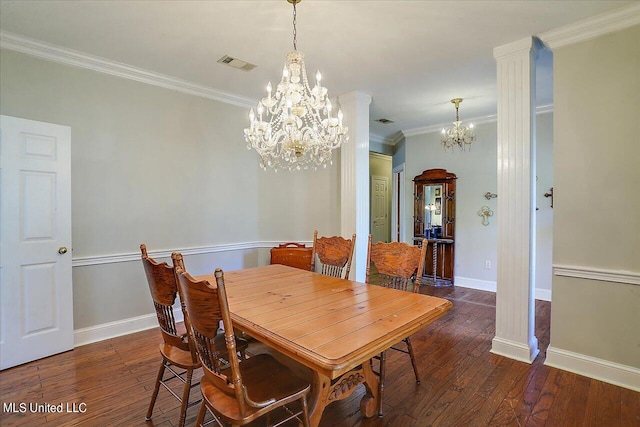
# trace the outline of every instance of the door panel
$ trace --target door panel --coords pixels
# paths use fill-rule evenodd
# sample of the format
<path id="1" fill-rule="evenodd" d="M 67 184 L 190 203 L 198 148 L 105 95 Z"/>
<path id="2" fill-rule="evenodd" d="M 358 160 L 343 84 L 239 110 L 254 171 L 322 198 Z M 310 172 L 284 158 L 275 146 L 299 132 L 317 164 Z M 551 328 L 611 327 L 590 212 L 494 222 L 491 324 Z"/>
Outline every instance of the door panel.
<path id="1" fill-rule="evenodd" d="M 389 214 L 388 177 L 372 176 L 371 181 L 371 227 L 372 241 L 376 242 L 380 241 L 385 242 L 389 242 L 390 219 Z"/>
<path id="2" fill-rule="evenodd" d="M 0 369 L 4 369 L 73 348 L 73 316 L 71 252 L 58 249 L 71 246 L 70 127 L 61 126 L 0 115 L 0 249 Z"/>

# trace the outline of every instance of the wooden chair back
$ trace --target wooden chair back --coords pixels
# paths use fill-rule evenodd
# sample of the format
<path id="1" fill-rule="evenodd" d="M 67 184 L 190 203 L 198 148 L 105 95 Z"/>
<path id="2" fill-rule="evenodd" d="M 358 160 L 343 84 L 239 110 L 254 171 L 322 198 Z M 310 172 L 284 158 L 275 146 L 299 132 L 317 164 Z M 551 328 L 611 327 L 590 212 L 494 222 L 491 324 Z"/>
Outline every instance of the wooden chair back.
<path id="1" fill-rule="evenodd" d="M 188 313 L 184 302 L 184 298 L 181 293 L 181 289 L 178 285 L 178 276 L 177 272 L 179 268 L 183 271 L 186 271 L 183 255 L 181 253 L 173 252 L 171 256 L 174 269 L 174 278 L 176 286 L 180 301 L 181 308 L 183 315 L 183 319 L 184 325 L 186 329 L 189 341 L 190 347 L 194 353 L 195 360 L 197 361 L 196 349 L 191 332 L 190 321 Z"/>
<path id="2" fill-rule="evenodd" d="M 370 269 L 372 263 L 377 271 L 378 280 L 376 284 L 386 287 L 408 291 L 418 292 L 423 271 L 427 244 L 423 240 L 422 248 L 402 242 L 398 242 L 384 243 L 385 242 L 372 243 L 372 238 L 369 234 L 368 243 L 368 251 L 366 269 L 366 282 L 371 284 Z M 409 289 L 410 285 L 413 285 L 413 289 Z"/>
<path id="3" fill-rule="evenodd" d="M 189 345 L 189 340 L 185 335 L 179 334 L 173 312 L 173 306 L 175 302 L 178 291 L 174 267 L 169 265 L 165 262 L 159 263 L 147 255 L 147 249 L 145 244 L 141 244 L 142 261 L 153 302 L 159 326 L 165 343 L 185 351 L 191 351 L 194 362 L 198 360 L 193 347 Z"/>
<path id="4" fill-rule="evenodd" d="M 197 281 L 178 266 L 177 270 L 178 282 L 189 317 L 193 337 L 199 358 L 206 378 L 219 389 L 228 395 L 235 396 L 240 414 L 246 413 L 247 408 L 251 406 L 258 407 L 261 403 L 252 402 L 248 397 L 242 379 L 236 347 L 236 342 L 227 299 L 222 269 L 215 269 L 216 285 L 211 285 L 207 280 Z M 220 319 L 223 321 L 226 346 L 224 349 L 216 348 L 216 336 Z M 223 354 L 228 360 L 223 359 Z"/>
<path id="5" fill-rule="evenodd" d="M 351 239 L 345 239 L 339 236 L 325 237 L 318 237 L 318 230 L 315 230 L 312 257 L 311 271 L 315 271 L 316 255 L 322 265 L 320 270 L 321 274 L 334 277 L 349 278 L 350 271 L 355 245 L 356 234 L 353 234 Z"/>

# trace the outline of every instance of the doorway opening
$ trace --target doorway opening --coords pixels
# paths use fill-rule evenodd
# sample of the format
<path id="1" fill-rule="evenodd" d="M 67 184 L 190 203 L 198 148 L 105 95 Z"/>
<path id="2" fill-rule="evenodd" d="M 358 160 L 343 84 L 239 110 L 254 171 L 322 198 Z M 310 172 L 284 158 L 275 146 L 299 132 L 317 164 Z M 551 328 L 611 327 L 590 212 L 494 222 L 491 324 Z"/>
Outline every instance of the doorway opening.
<path id="1" fill-rule="evenodd" d="M 392 239 L 392 223 L 391 219 L 392 215 L 392 157 L 388 155 L 370 152 L 369 159 L 370 193 L 370 232 L 373 242 L 390 242 Z"/>

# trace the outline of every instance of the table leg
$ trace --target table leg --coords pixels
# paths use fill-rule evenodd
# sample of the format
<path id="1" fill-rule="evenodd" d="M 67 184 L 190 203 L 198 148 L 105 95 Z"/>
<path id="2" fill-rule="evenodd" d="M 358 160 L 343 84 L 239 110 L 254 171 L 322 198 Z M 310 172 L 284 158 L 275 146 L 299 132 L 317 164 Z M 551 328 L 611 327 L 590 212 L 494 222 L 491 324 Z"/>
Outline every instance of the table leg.
<path id="1" fill-rule="evenodd" d="M 319 425 L 324 409 L 327 406 L 329 394 L 331 387 L 331 380 L 327 377 L 313 370 L 313 382 L 310 396 L 309 397 L 309 414 L 310 426 L 315 427 Z"/>
<path id="2" fill-rule="evenodd" d="M 367 418 L 372 417 L 379 412 L 379 390 L 379 380 L 377 375 L 372 371 L 371 363 L 368 361 L 363 364 L 364 385 L 366 392 L 361 401 L 360 405 L 361 413 Z"/>
<path id="3" fill-rule="evenodd" d="M 311 393 L 309 397 L 310 419 L 310 426 L 315 427 L 319 425 L 322 415 L 326 406 L 333 402 L 347 398 L 353 393 L 359 384 L 364 384 L 366 391 L 360 405 L 361 411 L 365 417 L 372 417 L 377 413 L 378 405 L 378 378 L 371 368 L 369 360 L 361 366 L 344 374 L 332 382 L 327 376 L 315 371 L 313 373 L 313 381 Z"/>

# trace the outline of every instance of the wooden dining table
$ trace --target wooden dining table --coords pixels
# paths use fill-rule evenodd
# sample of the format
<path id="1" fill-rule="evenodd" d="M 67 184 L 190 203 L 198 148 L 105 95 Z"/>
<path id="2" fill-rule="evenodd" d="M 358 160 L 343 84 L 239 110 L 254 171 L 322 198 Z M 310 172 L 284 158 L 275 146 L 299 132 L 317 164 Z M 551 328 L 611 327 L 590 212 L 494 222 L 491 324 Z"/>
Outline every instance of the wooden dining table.
<path id="1" fill-rule="evenodd" d="M 360 403 L 361 412 L 368 418 L 378 412 L 378 376 L 372 371 L 371 359 L 445 314 L 452 306 L 451 302 L 444 299 L 342 279 L 281 265 L 270 265 L 227 272 L 224 276 L 231 316 L 234 326 L 279 352 L 309 368 L 313 374 L 312 390 L 309 397 L 310 421 L 312 426 L 318 426 L 325 407 L 333 402 L 349 397 L 360 384 L 364 384 L 366 392 Z M 215 284 L 214 275 L 205 275 L 197 277 Z"/>

